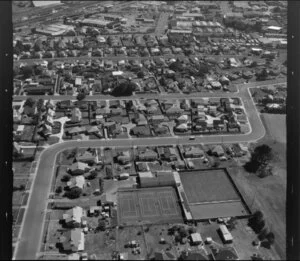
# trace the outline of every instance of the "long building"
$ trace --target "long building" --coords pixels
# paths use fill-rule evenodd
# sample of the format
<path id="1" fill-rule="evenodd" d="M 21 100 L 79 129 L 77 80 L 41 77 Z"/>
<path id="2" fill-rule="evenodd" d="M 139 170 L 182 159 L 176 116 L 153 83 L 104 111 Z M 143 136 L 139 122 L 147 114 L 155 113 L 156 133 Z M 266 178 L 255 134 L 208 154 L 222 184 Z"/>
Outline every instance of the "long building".
<path id="1" fill-rule="evenodd" d="M 35 28 L 35 32 L 38 33 L 53 36 L 58 36 L 63 34 L 68 31 L 73 30 L 74 30 L 74 27 L 69 25 L 59 24 L 52 24 L 50 25 L 42 26 L 38 28 Z"/>

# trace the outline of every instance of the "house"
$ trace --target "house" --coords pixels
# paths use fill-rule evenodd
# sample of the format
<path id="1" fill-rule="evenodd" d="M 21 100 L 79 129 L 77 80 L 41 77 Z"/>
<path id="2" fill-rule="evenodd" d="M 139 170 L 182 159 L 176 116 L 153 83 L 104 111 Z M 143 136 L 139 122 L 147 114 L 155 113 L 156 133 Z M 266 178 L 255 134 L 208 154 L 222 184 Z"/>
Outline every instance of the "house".
<path id="1" fill-rule="evenodd" d="M 156 150 L 158 150 L 158 153 L 162 161 L 163 160 L 171 161 L 175 161 L 177 160 L 177 156 L 176 149 L 173 147 L 160 147 Z"/>
<path id="2" fill-rule="evenodd" d="M 82 118 L 82 114 L 79 108 L 75 107 L 75 109 L 74 107 L 71 113 L 71 121 L 74 122 L 81 122 Z"/>
<path id="3" fill-rule="evenodd" d="M 17 142 L 13 142 L 13 154 L 14 156 L 18 156 L 22 154 L 23 152 L 23 150 Z"/>
<path id="4" fill-rule="evenodd" d="M 81 175 L 85 173 L 90 170 L 90 166 L 89 168 L 88 164 L 81 162 L 76 162 L 72 164 L 69 170 L 70 171 L 72 175 Z"/>
<path id="5" fill-rule="evenodd" d="M 154 151 L 150 149 L 148 149 L 143 152 L 142 152 L 138 155 L 138 159 L 141 161 L 153 161 L 158 160 L 158 154 Z"/>
<path id="6" fill-rule="evenodd" d="M 177 260 L 176 257 L 177 256 L 174 256 L 171 252 L 167 251 L 160 250 L 162 251 L 156 251 L 154 254 L 154 260 Z"/>
<path id="7" fill-rule="evenodd" d="M 86 131 L 87 135 L 94 135 L 100 138 L 102 138 L 102 135 L 98 127 L 96 126 L 91 126 L 87 128 Z M 99 119 L 96 118 L 97 121 L 98 119 L 100 124 L 101 117 L 100 119 Z"/>
<path id="8" fill-rule="evenodd" d="M 165 121 L 165 119 L 164 115 L 160 115 L 162 114 L 158 115 L 153 115 L 149 117 L 149 121 L 153 124 L 158 124 Z"/>
<path id="9" fill-rule="evenodd" d="M 69 255 L 68 256 L 68 260 L 80 260 L 80 255 L 77 253 L 73 253 Z"/>
<path id="10" fill-rule="evenodd" d="M 72 136 L 75 135 L 81 134 L 86 132 L 86 128 L 84 127 L 74 127 L 68 130 L 66 130 L 66 132 L 67 134 Z"/>
<path id="11" fill-rule="evenodd" d="M 251 79 L 253 76 L 252 72 L 248 71 L 246 71 L 242 73 L 243 78 L 246 79 Z"/>
<path id="12" fill-rule="evenodd" d="M 76 158 L 77 163 L 82 163 L 80 162 L 87 163 L 98 163 L 98 158 L 96 150 L 93 151 L 93 152 L 86 150 L 86 151 L 82 153 L 78 153 L 75 158 Z"/>
<path id="13" fill-rule="evenodd" d="M 174 106 L 170 107 L 170 108 L 166 110 L 166 114 L 169 115 L 181 115 L 184 111 L 184 110 L 176 106 Z"/>
<path id="14" fill-rule="evenodd" d="M 226 226 L 227 225 L 222 224 L 219 226 L 219 230 L 221 235 L 224 242 L 225 243 L 232 243 L 233 239 L 232 235 L 231 234 Z"/>
<path id="15" fill-rule="evenodd" d="M 239 260 L 239 258 L 238 254 L 235 249 L 236 248 L 230 247 L 226 247 L 219 249 L 216 251 L 212 251 L 212 255 L 214 260 Z"/>
<path id="16" fill-rule="evenodd" d="M 129 151 L 122 151 L 117 157 L 118 162 L 124 165 L 130 163 L 131 158 L 130 153 Z"/>
<path id="17" fill-rule="evenodd" d="M 100 213 L 102 209 L 102 207 L 100 206 L 90 206 L 89 210 L 88 211 L 88 215 L 91 217 Z"/>
<path id="18" fill-rule="evenodd" d="M 215 156 L 219 157 L 224 156 L 225 153 L 223 147 L 220 145 L 216 145 L 212 150 L 212 154 Z"/>
<path id="19" fill-rule="evenodd" d="M 142 126 L 136 126 L 130 130 L 130 134 L 138 137 L 144 137 L 151 136 L 151 132 L 149 127 L 144 125 Z"/>
<path id="20" fill-rule="evenodd" d="M 71 180 L 67 182 L 67 186 L 69 189 L 78 188 L 83 189 L 85 186 L 85 179 L 83 175 L 79 175 L 81 176 L 77 176 L 70 179 Z"/>
<path id="21" fill-rule="evenodd" d="M 13 120 L 14 122 L 18 122 L 22 120 L 21 119 L 22 117 L 20 112 L 18 111 L 20 110 L 13 109 Z"/>
<path id="22" fill-rule="evenodd" d="M 176 119 L 176 120 L 178 124 L 187 123 L 188 119 L 188 115 L 182 115 L 180 116 Z"/>
<path id="23" fill-rule="evenodd" d="M 139 113 L 135 114 L 135 115 L 133 120 L 135 124 L 136 122 L 137 126 L 149 125 L 148 124 L 146 117 L 142 114 L 142 113 Z"/>
<path id="24" fill-rule="evenodd" d="M 216 89 L 221 89 L 222 85 L 219 81 L 213 81 L 209 84 L 211 85 L 213 89 L 218 90 Z"/>
<path id="25" fill-rule="evenodd" d="M 62 245 L 62 249 L 67 252 L 73 252 L 84 251 L 85 245 L 85 240 L 83 231 L 79 228 L 75 228 L 70 231 L 67 232 L 65 237 L 62 237 L 61 240 Z"/>
<path id="26" fill-rule="evenodd" d="M 197 147 L 191 146 L 193 147 L 189 147 L 185 150 L 184 155 L 187 158 L 200 158 L 204 156 L 204 151 L 201 149 Z"/>
<path id="27" fill-rule="evenodd" d="M 189 129 L 187 124 L 185 123 L 181 123 L 183 124 L 180 124 L 176 126 L 175 127 L 174 129 L 179 132 L 185 132 Z"/>
<path id="28" fill-rule="evenodd" d="M 191 239 L 191 243 L 194 245 L 198 245 L 202 243 L 203 243 L 202 237 L 201 237 L 200 233 L 193 233 L 190 235 Z"/>
<path id="29" fill-rule="evenodd" d="M 157 124 L 153 124 L 153 130 L 156 135 L 165 135 L 169 133 L 169 128 L 166 126 L 161 124 L 155 125 Z"/>
<path id="30" fill-rule="evenodd" d="M 65 224 L 69 227 L 80 227 L 82 223 L 82 217 L 84 216 L 84 212 L 82 208 L 78 206 L 77 206 L 73 208 L 64 213 L 62 218 Z"/>

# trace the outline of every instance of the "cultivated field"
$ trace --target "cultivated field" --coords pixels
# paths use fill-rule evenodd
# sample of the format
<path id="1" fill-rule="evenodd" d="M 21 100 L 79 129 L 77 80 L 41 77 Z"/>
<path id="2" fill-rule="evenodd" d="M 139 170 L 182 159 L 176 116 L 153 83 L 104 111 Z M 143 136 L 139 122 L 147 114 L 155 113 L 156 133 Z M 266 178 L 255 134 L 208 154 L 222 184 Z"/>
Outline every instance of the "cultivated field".
<path id="1" fill-rule="evenodd" d="M 161 223 L 178 222 L 182 222 L 182 220 L 180 208 L 177 202 L 177 197 L 173 188 L 163 187 L 165 188 L 156 188 L 135 190 L 121 191 L 118 192 L 118 202 L 119 224 L 137 224 L 137 222 L 150 223 Z"/>

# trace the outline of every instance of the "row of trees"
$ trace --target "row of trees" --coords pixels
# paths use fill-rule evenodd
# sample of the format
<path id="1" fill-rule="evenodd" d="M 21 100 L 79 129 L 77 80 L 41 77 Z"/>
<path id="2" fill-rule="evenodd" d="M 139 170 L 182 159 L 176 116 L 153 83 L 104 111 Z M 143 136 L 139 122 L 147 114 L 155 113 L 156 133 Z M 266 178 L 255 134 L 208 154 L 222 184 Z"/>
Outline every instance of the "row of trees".
<path id="1" fill-rule="evenodd" d="M 275 238 L 275 236 L 273 232 L 271 231 L 270 230 L 266 224 L 263 213 L 261 211 L 257 211 L 249 218 L 248 223 L 248 224 L 254 231 L 258 236 L 258 239 L 261 241 L 261 245 L 267 248 L 270 248 L 271 245 L 274 244 Z"/>

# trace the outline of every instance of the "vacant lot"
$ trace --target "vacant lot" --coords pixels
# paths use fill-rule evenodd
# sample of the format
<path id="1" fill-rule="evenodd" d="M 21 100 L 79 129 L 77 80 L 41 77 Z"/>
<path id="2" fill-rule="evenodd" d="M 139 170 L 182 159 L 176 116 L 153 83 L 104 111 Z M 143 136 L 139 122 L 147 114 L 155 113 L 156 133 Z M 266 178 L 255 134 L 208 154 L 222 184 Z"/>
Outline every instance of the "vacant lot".
<path id="1" fill-rule="evenodd" d="M 239 200 L 239 197 L 227 175 L 223 170 L 213 170 L 207 171 L 184 172 L 180 172 L 180 176 L 184 189 L 188 199 L 189 203 L 212 202 L 212 201 Z"/>
<path id="2" fill-rule="evenodd" d="M 262 119 L 266 129 L 266 136 L 258 142 L 259 143 L 251 146 L 253 147 L 264 144 L 269 145 L 272 149 L 274 157 L 271 163 L 273 168 L 273 175 L 265 178 L 259 178 L 254 174 L 250 174 L 245 171 L 244 168 L 233 168 L 230 172 L 244 197 L 250 205 L 249 206 L 252 210 L 259 209 L 264 213 L 266 222 L 268 226 L 275 234 L 275 242 L 270 251 L 270 258 L 284 260 L 286 257 L 286 216 L 285 214 L 286 208 L 286 140 L 279 135 L 285 133 L 285 116 L 281 115 L 263 114 Z"/>
<path id="3" fill-rule="evenodd" d="M 128 225 L 131 224 L 135 224 L 138 222 L 155 223 L 164 222 L 162 223 L 175 222 L 182 222 L 181 211 L 179 206 L 177 202 L 177 197 L 173 188 L 163 187 L 165 188 L 157 188 L 134 190 L 120 191 L 118 194 L 118 203 L 119 223 Z"/>
<path id="4" fill-rule="evenodd" d="M 270 136 L 270 139 L 274 140 L 280 143 L 286 143 L 286 115 L 274 114 L 269 114 L 265 113 L 263 114 L 262 115 L 262 119 L 263 121 L 269 136 Z"/>

